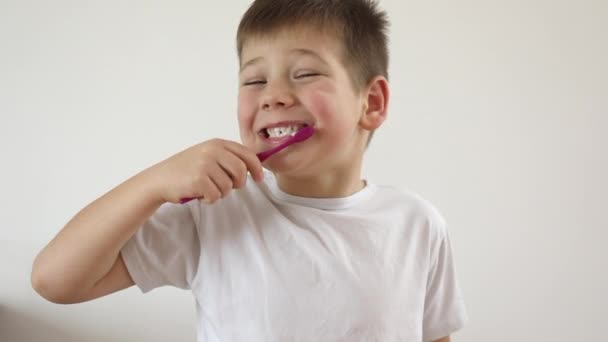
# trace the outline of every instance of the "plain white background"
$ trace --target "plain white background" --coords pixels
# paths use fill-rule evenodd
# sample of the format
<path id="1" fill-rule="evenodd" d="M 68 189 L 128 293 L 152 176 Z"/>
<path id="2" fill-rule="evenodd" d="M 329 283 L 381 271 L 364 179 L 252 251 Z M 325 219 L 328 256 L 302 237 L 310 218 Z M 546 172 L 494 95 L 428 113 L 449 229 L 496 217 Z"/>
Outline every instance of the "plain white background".
<path id="1" fill-rule="evenodd" d="M 435 204 L 448 220 L 460 282 L 471 318 L 467 327 L 455 336 L 456 341 L 486 342 L 541 341 L 567 342 L 604 340 L 608 312 L 607 241 L 608 143 L 608 4 L 602 0 L 419 1 L 387 0 L 380 2 L 391 18 L 391 79 L 392 99 L 388 122 L 377 132 L 365 160 L 364 177 L 376 183 L 390 184 L 417 192 Z M 237 24 L 249 1 L 80 1 L 0 0 L 0 281 L 0 341 L 195 341 L 194 304 L 188 292 L 166 287 L 144 295 L 134 288 L 93 302 L 69 306 L 51 304 L 34 294 L 28 276 L 34 256 L 78 210 L 133 174 L 189 146 L 214 137 L 239 140 L 236 122 L 237 63 L 234 40 Z"/>

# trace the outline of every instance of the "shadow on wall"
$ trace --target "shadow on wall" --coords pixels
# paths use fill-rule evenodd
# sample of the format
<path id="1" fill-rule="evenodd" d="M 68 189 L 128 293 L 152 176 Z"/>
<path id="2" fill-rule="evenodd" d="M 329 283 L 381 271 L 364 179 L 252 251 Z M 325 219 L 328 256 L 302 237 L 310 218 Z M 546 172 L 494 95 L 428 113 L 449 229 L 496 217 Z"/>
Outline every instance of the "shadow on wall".
<path id="1" fill-rule="evenodd" d="M 79 334 L 72 329 L 68 331 L 38 317 L 34 316 L 30 313 L 25 313 L 0 304 L 0 341 L 5 342 L 80 342 L 90 340 L 90 336 L 86 336 L 86 334 Z"/>

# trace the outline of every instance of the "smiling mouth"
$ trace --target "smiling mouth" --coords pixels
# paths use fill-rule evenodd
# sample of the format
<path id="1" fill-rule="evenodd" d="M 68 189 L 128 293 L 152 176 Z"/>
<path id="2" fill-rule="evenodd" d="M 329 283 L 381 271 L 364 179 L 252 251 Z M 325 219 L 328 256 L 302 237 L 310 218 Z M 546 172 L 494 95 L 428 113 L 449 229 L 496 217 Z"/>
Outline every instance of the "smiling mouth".
<path id="1" fill-rule="evenodd" d="M 262 137 L 269 139 L 278 139 L 293 135 L 303 128 L 309 126 L 308 124 L 304 123 L 293 123 L 295 124 L 280 125 L 266 128 L 262 129 L 259 133 Z"/>

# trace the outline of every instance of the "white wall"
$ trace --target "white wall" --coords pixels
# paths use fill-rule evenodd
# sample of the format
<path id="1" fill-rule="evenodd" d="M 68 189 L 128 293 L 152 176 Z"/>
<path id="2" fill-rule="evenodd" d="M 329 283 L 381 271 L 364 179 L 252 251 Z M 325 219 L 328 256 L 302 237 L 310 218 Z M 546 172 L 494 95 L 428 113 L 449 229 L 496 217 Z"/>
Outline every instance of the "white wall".
<path id="1" fill-rule="evenodd" d="M 437 205 L 449 222 L 459 276 L 471 322 L 454 340 L 478 342 L 547 341 L 564 342 L 602 340 L 608 309 L 606 265 L 608 166 L 608 5 L 602 0 L 419 1 L 383 0 L 392 20 L 391 110 L 389 119 L 376 135 L 366 158 L 365 177 L 377 183 L 389 183 L 416 191 Z M 167 287 L 142 296 L 135 288 L 85 304 L 69 306 L 52 305 L 35 295 L 28 282 L 32 258 L 80 208 L 134 173 L 186 147 L 212 137 L 238 140 L 236 121 L 236 62 L 233 33 L 249 0 L 231 0 L 212 4 L 204 1 L 70 1 L 0 0 L 0 262 L 0 341 L 194 341 L 194 305 L 188 293 Z"/>

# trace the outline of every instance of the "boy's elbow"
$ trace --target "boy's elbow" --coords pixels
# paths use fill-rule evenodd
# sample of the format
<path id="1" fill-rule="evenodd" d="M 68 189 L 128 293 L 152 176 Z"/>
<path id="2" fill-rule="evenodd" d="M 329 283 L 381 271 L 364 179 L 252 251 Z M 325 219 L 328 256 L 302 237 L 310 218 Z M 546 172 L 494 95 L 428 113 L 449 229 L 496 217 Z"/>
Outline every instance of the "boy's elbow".
<path id="1" fill-rule="evenodd" d="M 58 304 L 69 304 L 74 303 L 73 298 L 70 298 L 69 291 L 65 291 L 55 278 L 53 274 L 39 265 L 35 262 L 32 269 L 30 280 L 32 288 L 42 297 L 51 302 Z"/>

